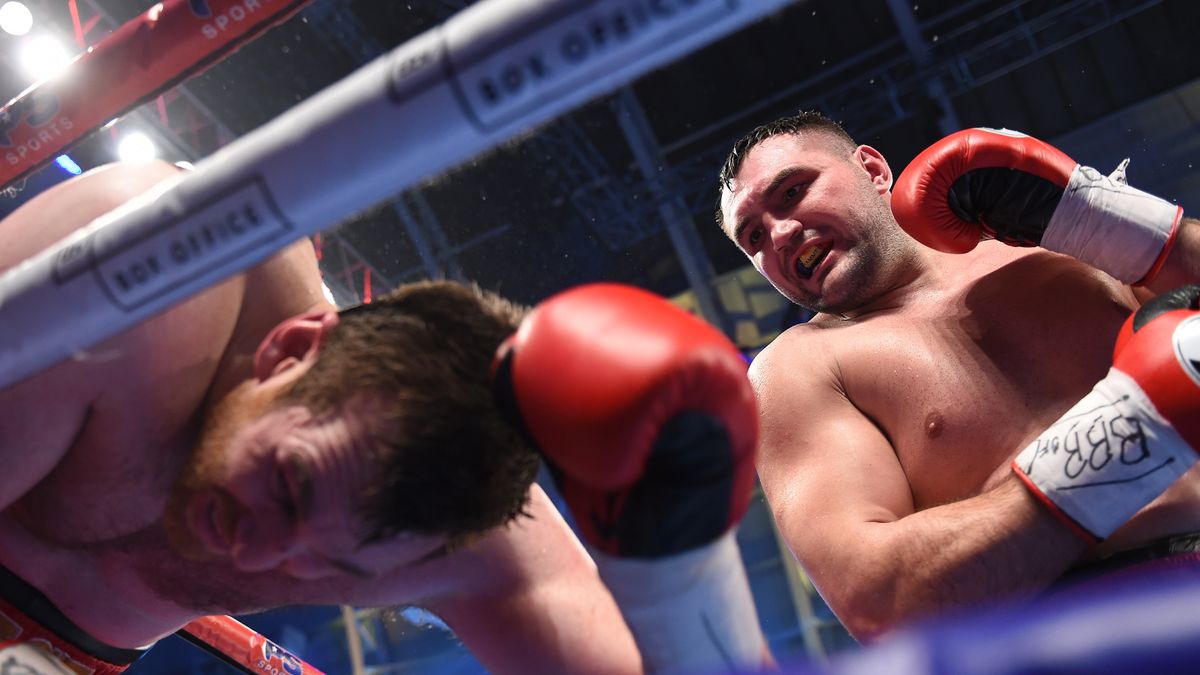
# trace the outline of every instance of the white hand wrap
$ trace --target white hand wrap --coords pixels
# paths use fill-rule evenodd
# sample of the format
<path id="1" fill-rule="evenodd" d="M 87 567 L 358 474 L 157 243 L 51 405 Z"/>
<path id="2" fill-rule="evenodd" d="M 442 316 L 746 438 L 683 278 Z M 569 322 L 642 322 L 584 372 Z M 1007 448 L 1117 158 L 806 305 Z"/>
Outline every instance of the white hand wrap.
<path id="1" fill-rule="evenodd" d="M 1041 239 L 1041 247 L 1070 255 L 1097 268 L 1126 283 L 1143 282 L 1159 260 L 1182 216 L 1182 207 L 1124 184 L 1123 179 L 1124 162 L 1110 178 L 1089 167 L 1077 166 L 1073 172 L 1059 204 L 1052 216 Z"/>
<path id="2" fill-rule="evenodd" d="M 764 665 L 766 646 L 734 534 L 733 529 L 712 543 L 679 555 L 651 560 L 619 558 L 593 551 L 600 575 L 610 589 L 634 635 L 648 673 L 675 673 L 758 672 Z"/>
<path id="3" fill-rule="evenodd" d="M 1197 454 L 1159 413 L 1137 383 L 1122 371 L 1110 369 L 1108 376 L 1014 459 L 1013 468 L 1056 508 L 1097 539 L 1104 539 L 1170 486 L 1198 460 Z"/>

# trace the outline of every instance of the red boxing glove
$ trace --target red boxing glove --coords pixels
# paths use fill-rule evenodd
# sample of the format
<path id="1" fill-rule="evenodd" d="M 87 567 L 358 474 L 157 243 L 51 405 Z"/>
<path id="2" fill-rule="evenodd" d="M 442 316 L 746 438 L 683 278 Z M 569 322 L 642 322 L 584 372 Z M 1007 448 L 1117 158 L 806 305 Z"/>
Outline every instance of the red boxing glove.
<path id="1" fill-rule="evenodd" d="M 1014 469 L 1028 487 L 1087 540 L 1105 538 L 1164 491 L 1197 462 L 1200 445 L 1200 286 L 1189 286 L 1158 296 L 1138 310 L 1124 325 L 1114 351 L 1114 364 L 1107 377 L 1014 460 Z"/>
<path id="2" fill-rule="evenodd" d="M 1091 168 L 1081 166 L 1056 148 L 1019 132 L 978 128 L 956 132 L 926 149 L 897 177 L 891 207 L 898 222 L 914 239 L 936 250 L 961 254 L 973 249 L 986 236 L 1014 246 L 1038 246 L 1072 256 L 1128 283 L 1148 283 L 1162 266 L 1182 219 L 1182 208 L 1124 184 L 1124 163 L 1108 178 Z"/>
<path id="3" fill-rule="evenodd" d="M 757 441 L 757 410 L 743 357 L 722 333 L 667 301 L 639 289 L 613 284 L 594 284 L 562 292 L 537 306 L 512 337 L 499 347 L 494 367 L 498 401 L 515 415 L 550 465 L 584 539 L 602 552 L 626 557 L 658 558 L 685 552 L 716 540 L 738 522 L 747 509 L 755 478 L 754 457 Z"/>
<path id="4" fill-rule="evenodd" d="M 1182 436 L 1192 447 L 1200 451 L 1200 285 L 1189 285 L 1157 296 L 1141 307 L 1123 326 L 1115 346 L 1113 366 L 1138 382 L 1159 412 Z M 1162 345 L 1170 345 L 1170 349 L 1163 349 Z"/>

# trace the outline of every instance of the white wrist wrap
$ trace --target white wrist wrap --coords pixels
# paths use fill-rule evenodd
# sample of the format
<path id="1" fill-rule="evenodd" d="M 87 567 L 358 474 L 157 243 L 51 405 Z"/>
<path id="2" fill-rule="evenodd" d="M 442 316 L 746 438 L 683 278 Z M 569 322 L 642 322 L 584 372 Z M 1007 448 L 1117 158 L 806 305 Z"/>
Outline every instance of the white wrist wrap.
<path id="1" fill-rule="evenodd" d="M 1014 469 L 1023 474 L 1054 506 L 1098 539 L 1104 539 L 1170 486 L 1198 460 L 1197 454 L 1158 412 L 1137 383 L 1123 372 L 1111 368 L 1107 377 L 1015 458 Z"/>
<path id="2" fill-rule="evenodd" d="M 600 574 L 614 596 L 635 637 L 648 672 L 661 673 L 754 672 L 763 667 L 766 649 L 754 603 L 732 529 L 713 543 L 679 555 L 651 560 L 620 558 L 593 551 Z"/>
<path id="3" fill-rule="evenodd" d="M 1041 247 L 1070 255 L 1097 268 L 1126 283 L 1133 283 L 1143 280 L 1163 252 L 1181 215 L 1181 207 L 1127 185 L 1122 181 L 1123 164 L 1112 177 L 1106 177 L 1090 167 L 1076 166 L 1059 204 L 1049 222 L 1041 240 Z"/>

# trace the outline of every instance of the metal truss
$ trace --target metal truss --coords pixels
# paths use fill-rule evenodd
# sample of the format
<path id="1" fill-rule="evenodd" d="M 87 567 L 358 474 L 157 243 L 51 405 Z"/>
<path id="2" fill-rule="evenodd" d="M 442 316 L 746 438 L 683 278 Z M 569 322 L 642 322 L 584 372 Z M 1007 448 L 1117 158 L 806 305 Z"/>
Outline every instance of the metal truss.
<path id="1" fill-rule="evenodd" d="M 135 122 L 139 128 L 172 150 L 176 156 L 195 161 L 210 154 L 235 138 L 235 134 L 215 117 L 211 110 L 184 85 L 180 85 L 129 114 L 124 123 Z M 70 0 L 75 24 L 70 28 L 78 47 L 94 44 L 122 25 L 96 0 Z"/>
<path id="2" fill-rule="evenodd" d="M 554 174 L 560 187 L 560 194 L 569 195 L 567 200 L 584 226 L 593 231 L 610 251 L 619 251 L 662 229 L 663 225 L 646 194 L 638 194 L 638 188 L 648 194 L 648 186 L 639 185 L 613 168 L 578 122 L 570 117 L 563 117 L 544 127 L 526 141 L 533 148 L 536 155 L 551 158 L 557 170 Z"/>
<path id="3" fill-rule="evenodd" d="M 1029 8 L 1033 0 L 1015 0 L 962 26 L 953 23 L 986 0 L 973 0 L 920 24 L 920 32 L 928 47 L 927 53 L 917 60 L 898 37 L 783 90 L 662 149 L 665 156 L 685 155 L 679 163 L 663 170 L 676 173 L 678 180 L 665 182 L 679 187 L 681 195 L 653 195 L 649 185 L 641 184 L 628 187 L 637 205 L 632 213 L 624 203 L 603 204 L 604 186 L 600 180 L 576 189 L 580 199 L 596 202 L 595 213 L 611 215 L 592 226 L 621 234 L 630 215 L 640 218 L 654 210 L 654 201 L 682 199 L 695 214 L 710 215 L 715 207 L 716 174 L 729 148 L 744 129 L 745 121 L 762 112 L 780 107 L 818 109 L 843 122 L 853 136 L 869 137 L 916 113 L 929 98 L 929 82 L 937 82 L 946 98 L 967 92 L 1156 5 L 1162 0 L 1068 0 L 1036 14 Z M 662 226 L 660 220 L 652 218 L 640 222 Z"/>
<path id="4" fill-rule="evenodd" d="M 683 157 L 675 166 L 663 166 L 652 185 L 633 167 L 612 167 L 578 123 L 568 116 L 551 123 L 527 139 L 537 155 L 552 159 L 555 179 L 583 225 L 595 232 L 609 250 L 620 251 L 663 229 L 662 205 L 682 203 L 690 214 L 708 217 L 714 208 L 715 174 L 743 121 L 763 111 L 783 106 L 820 109 L 843 121 L 853 134 L 868 137 L 914 114 L 928 102 L 933 82 L 942 101 L 980 86 L 1161 2 L 1157 0 L 1068 0 L 1049 7 L 1026 0 L 1014 0 L 966 24 L 954 25 L 971 11 L 977 11 L 986 0 L 973 0 L 917 25 L 917 35 L 912 30 L 768 97 L 702 130 L 662 148 L 662 157 Z M 234 135 L 184 84 L 131 115 L 182 156 L 198 160 L 234 139 Z M 387 50 L 376 41 L 344 3 L 318 0 L 302 12 L 323 28 L 317 34 L 363 63 Z M 403 208 L 403 195 L 396 211 L 429 246 L 421 261 L 425 273 L 460 274 L 451 254 L 464 246 L 451 247 L 428 204 L 416 211 Z M 79 0 L 85 39 L 94 41 L 117 24 L 97 0 Z M 337 250 L 336 259 L 348 259 L 347 269 L 364 270 L 371 266 L 334 232 L 325 234 L 324 245 Z M 444 9 L 447 16 L 469 2 L 431 2 L 429 6 Z"/>
<path id="5" fill-rule="evenodd" d="M 382 273 L 350 242 L 333 231 L 325 231 L 314 237 L 314 244 L 325 285 L 333 295 L 335 304 L 341 308 L 371 301 L 372 297 L 394 287 L 395 281 Z"/>

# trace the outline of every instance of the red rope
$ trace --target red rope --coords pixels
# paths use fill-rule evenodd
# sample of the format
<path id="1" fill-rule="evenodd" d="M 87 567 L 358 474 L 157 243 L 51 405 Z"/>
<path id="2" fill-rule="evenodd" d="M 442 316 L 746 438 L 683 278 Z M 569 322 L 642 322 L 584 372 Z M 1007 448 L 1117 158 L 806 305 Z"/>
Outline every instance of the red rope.
<path id="1" fill-rule="evenodd" d="M 252 629 L 229 616 L 207 616 L 194 620 L 178 631 L 178 635 L 202 648 L 245 673 L 285 673 L 297 675 L 325 675 L 321 671 L 288 652 Z"/>
<path id="2" fill-rule="evenodd" d="M 229 55 L 246 42 L 298 11 L 311 0 L 262 0 L 253 4 L 238 0 L 209 0 L 205 3 L 165 0 L 88 48 L 63 72 L 30 88 L 0 110 L 0 185 L 5 187 L 21 179 L 97 129 Z M 78 24 L 76 3 L 70 2 L 78 40 L 82 43 L 82 28 Z M 207 8 L 198 13 L 193 6 Z"/>
<path id="3" fill-rule="evenodd" d="M 69 0 L 69 9 L 75 36 L 75 40 L 77 45 L 82 48 L 84 45 L 84 33 L 81 24 L 78 11 L 77 0 Z"/>

